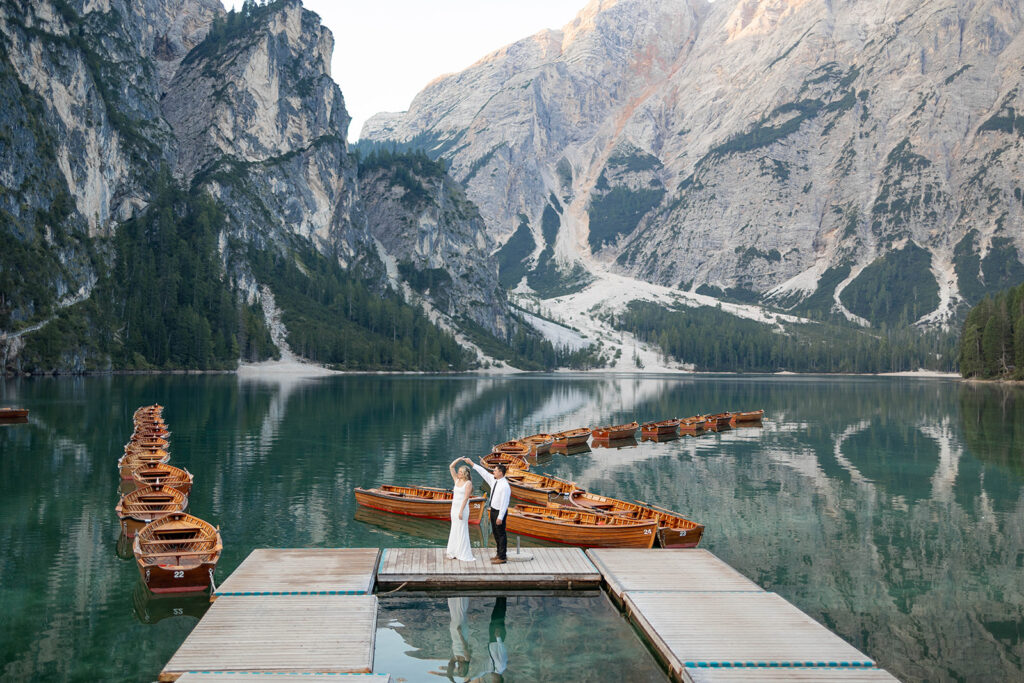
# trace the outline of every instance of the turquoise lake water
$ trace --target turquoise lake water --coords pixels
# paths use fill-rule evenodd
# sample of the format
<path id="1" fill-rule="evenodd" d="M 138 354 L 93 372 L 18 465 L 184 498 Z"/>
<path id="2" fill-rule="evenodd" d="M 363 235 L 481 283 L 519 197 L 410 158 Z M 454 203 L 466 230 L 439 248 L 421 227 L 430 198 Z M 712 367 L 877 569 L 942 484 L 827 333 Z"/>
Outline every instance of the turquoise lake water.
<path id="1" fill-rule="evenodd" d="M 139 584 L 134 562 L 118 556 L 116 460 L 131 432 L 131 414 L 138 405 L 160 402 L 171 431 L 172 462 L 195 473 L 190 512 L 221 526 L 226 547 L 216 575 L 222 581 L 255 547 L 442 545 L 447 526 L 357 511 L 351 488 L 387 482 L 446 485 L 448 464 L 455 456 L 484 454 L 497 442 L 539 431 L 764 407 L 764 426 L 553 458 L 537 468 L 603 494 L 658 503 L 706 524 L 703 545 L 766 589 L 777 592 L 904 680 L 1024 680 L 1024 393 L 1014 388 L 925 379 L 804 377 L 547 375 L 504 377 L 359 376 L 280 382 L 211 375 L 23 379 L 0 382 L 0 404 L 30 407 L 29 424 L 0 427 L 0 673 L 3 680 L 153 680 L 208 606 L 205 598 L 153 599 Z M 505 680 L 664 680 L 664 676 L 628 624 L 600 593 L 577 597 L 508 596 L 504 606 L 509 660 Z M 377 669 L 415 680 L 444 680 L 453 649 L 448 598 L 395 596 L 382 599 L 376 653 Z M 484 672 L 498 595 L 479 595 L 466 604 L 467 676 Z"/>

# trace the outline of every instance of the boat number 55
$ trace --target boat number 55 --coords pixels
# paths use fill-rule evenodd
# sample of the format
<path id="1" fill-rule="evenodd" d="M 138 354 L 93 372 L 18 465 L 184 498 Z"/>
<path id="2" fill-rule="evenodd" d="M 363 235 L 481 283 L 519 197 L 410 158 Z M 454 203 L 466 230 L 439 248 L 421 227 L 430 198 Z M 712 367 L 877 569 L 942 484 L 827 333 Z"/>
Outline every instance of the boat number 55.
<path id="1" fill-rule="evenodd" d="M 172 577 L 176 579 L 183 578 L 184 574 L 183 570 L 175 570 Z"/>

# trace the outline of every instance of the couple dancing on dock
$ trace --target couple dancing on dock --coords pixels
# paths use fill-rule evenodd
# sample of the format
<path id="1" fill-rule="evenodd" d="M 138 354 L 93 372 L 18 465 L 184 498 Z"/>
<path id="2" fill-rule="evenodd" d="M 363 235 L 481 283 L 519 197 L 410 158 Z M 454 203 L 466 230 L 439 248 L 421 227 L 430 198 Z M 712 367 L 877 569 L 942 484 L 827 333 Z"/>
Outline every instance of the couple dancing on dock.
<path id="1" fill-rule="evenodd" d="M 496 554 L 490 561 L 494 564 L 504 564 L 507 560 L 506 516 L 511 494 L 509 484 L 505 478 L 506 468 L 501 464 L 496 465 L 493 474 L 465 457 L 455 459 L 448 467 L 455 485 L 451 511 L 451 528 L 446 553 L 446 558 L 469 562 L 474 561 L 468 527 L 469 517 L 468 502 L 471 496 L 473 486 L 469 467 L 463 465 L 456 470 L 456 464 L 462 462 L 471 466 L 489 485 L 491 489 L 489 510 L 491 526 L 497 547 Z"/>

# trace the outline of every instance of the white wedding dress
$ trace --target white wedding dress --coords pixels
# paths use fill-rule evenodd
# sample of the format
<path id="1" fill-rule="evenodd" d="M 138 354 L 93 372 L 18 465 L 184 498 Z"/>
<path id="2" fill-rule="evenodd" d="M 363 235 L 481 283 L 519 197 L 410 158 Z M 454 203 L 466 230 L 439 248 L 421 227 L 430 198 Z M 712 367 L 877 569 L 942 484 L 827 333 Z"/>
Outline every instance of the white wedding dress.
<path id="1" fill-rule="evenodd" d="M 455 487 L 450 515 L 451 521 L 451 528 L 445 556 L 450 559 L 457 559 L 463 561 L 474 561 L 469 534 L 468 521 L 470 512 L 468 504 L 461 520 L 457 517 L 467 495 L 467 491 L 470 487 L 464 485 Z"/>

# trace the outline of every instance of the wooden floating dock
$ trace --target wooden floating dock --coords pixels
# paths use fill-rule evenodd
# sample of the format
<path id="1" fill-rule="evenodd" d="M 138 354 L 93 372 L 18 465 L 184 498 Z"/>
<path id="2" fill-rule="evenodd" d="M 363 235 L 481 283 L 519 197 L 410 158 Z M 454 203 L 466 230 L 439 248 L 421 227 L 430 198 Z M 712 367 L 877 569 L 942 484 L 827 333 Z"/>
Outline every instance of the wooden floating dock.
<path id="1" fill-rule="evenodd" d="M 767 592 L 708 551 L 696 549 L 665 550 L 591 549 L 587 554 L 602 573 L 608 593 L 620 604 L 675 680 L 691 683 L 711 683 L 784 680 L 847 681 L 896 681 L 890 674 L 876 667 L 873 661 L 775 593 Z"/>
<path id="2" fill-rule="evenodd" d="M 255 549 L 214 593 L 214 597 L 266 595 L 308 595 L 312 594 L 335 595 L 352 595 L 369 594 L 373 592 L 380 552 L 379 548 L 353 549 Z"/>
<path id="3" fill-rule="evenodd" d="M 666 591 L 683 590 L 720 591 L 763 591 L 763 589 L 707 550 L 699 549 L 660 550 L 639 554 L 635 549 L 590 549 L 586 553 L 603 575 L 609 594 L 621 607 L 624 602 L 624 593 L 634 591 Z"/>
<path id="4" fill-rule="evenodd" d="M 215 673 L 232 672 L 250 675 L 254 673 L 366 673 L 372 672 L 378 600 L 374 595 L 317 595 L 249 596 L 227 596 L 219 598 L 210 608 L 165 667 L 158 681 L 174 681 L 187 672 Z"/>
<path id="5" fill-rule="evenodd" d="M 372 673 L 378 602 L 373 590 L 505 590 L 592 589 L 603 585 L 644 637 L 673 680 L 689 683 L 743 683 L 747 681 L 817 681 L 841 683 L 877 683 L 897 680 L 863 654 L 775 593 L 767 592 L 708 551 L 700 549 L 582 549 L 571 547 L 523 549 L 534 559 L 491 565 L 492 549 L 475 548 L 473 563 L 445 559 L 443 547 L 373 549 L 256 549 L 215 592 L 216 601 L 164 668 L 159 681 L 236 683 L 255 680 L 309 680 L 310 675 L 347 675 L 343 680 L 390 682 L 390 675 Z"/>
<path id="6" fill-rule="evenodd" d="M 526 561 L 511 560 L 501 565 L 490 564 L 493 549 L 473 548 L 474 563 L 446 559 L 444 548 L 428 548 L 388 548 L 383 551 L 377 574 L 377 584 L 383 591 L 403 586 L 409 590 L 426 590 L 491 589 L 495 590 L 536 589 L 592 589 L 601 586 L 602 575 L 582 550 L 574 547 L 556 548 L 531 547 L 523 550 L 523 554 L 532 555 L 533 559 Z"/>

